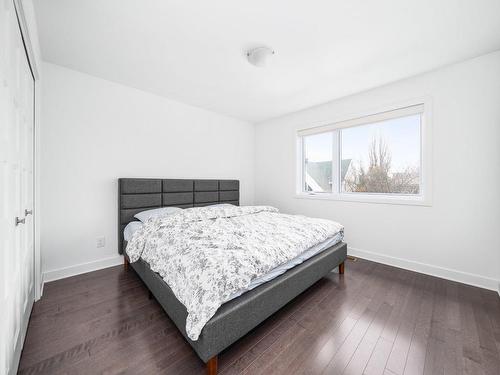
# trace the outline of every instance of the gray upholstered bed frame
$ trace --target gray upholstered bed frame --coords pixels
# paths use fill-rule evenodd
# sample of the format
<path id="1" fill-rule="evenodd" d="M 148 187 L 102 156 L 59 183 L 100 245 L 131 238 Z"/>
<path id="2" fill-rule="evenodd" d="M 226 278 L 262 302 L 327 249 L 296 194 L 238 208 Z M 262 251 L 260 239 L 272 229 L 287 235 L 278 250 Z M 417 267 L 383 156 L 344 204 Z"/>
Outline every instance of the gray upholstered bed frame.
<path id="1" fill-rule="evenodd" d="M 341 275 L 344 271 L 344 262 L 347 256 L 346 244 L 342 242 L 327 249 L 274 279 L 224 304 L 205 326 L 198 340 L 194 342 L 188 338 L 185 329 L 187 310 L 177 299 L 169 287 L 158 274 L 152 271 L 147 263 L 142 260 L 132 263 L 131 265 L 201 359 L 207 363 L 207 372 L 212 375 L 217 373 L 217 355 L 223 350 L 243 336 L 331 271 L 338 266 Z M 119 178 L 118 224 L 119 252 L 125 256 L 125 267 L 129 266 L 125 250 L 126 244 L 123 238 L 123 229 L 131 221 L 136 219 L 132 216 L 145 209 L 165 206 L 190 207 L 204 206 L 219 203 L 231 203 L 239 206 L 239 180 L 196 180 Z"/>

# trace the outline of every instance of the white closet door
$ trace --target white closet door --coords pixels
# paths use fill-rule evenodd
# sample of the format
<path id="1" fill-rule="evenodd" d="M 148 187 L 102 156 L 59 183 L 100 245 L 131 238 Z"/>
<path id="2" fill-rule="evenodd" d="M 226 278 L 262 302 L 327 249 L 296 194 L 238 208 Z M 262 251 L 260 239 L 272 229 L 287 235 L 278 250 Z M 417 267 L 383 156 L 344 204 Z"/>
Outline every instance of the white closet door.
<path id="1" fill-rule="evenodd" d="M 1 0 L 0 7 L 0 242 L 0 312 L 0 374 L 8 374 L 16 372 L 29 317 L 34 299 L 34 225 L 33 216 L 24 210 L 32 211 L 33 199 L 34 83 L 25 52 L 12 0 Z"/>

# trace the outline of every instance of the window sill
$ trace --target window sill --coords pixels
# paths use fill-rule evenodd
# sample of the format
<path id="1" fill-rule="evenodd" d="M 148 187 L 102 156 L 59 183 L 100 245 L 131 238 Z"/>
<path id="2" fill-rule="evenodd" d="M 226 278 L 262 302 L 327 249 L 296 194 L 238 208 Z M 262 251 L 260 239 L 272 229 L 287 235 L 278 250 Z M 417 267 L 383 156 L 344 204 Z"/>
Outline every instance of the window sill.
<path id="1" fill-rule="evenodd" d="M 408 196 L 383 195 L 375 194 L 364 194 L 356 193 L 352 194 L 346 193 L 339 194 L 331 193 L 297 193 L 293 198 L 300 199 L 327 200 L 353 202 L 366 203 L 385 204 L 404 205 L 427 206 L 433 206 L 431 201 L 420 196 L 416 197 Z"/>

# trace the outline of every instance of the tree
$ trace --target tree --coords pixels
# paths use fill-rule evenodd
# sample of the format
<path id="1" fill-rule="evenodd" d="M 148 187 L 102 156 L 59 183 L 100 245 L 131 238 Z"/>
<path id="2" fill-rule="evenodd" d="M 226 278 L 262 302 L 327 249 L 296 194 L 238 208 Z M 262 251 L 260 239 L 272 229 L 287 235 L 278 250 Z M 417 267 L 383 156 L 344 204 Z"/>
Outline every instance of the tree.
<path id="1" fill-rule="evenodd" d="M 402 172 L 391 172 L 392 160 L 392 156 L 389 148 L 383 139 L 380 136 L 378 139 L 373 138 L 368 150 L 369 164 L 367 168 L 360 162 L 351 164 L 351 168 L 344 181 L 344 190 L 350 192 L 392 193 L 411 194 L 418 194 L 419 190 L 419 169 L 407 166 Z"/>

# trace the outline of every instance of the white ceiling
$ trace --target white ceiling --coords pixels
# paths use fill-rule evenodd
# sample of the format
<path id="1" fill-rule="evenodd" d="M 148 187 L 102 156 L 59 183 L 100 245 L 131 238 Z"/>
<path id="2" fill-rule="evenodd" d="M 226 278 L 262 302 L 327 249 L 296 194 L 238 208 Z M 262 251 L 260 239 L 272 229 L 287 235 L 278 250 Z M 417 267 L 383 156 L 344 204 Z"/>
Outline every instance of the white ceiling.
<path id="1" fill-rule="evenodd" d="M 190 104 L 253 122 L 265 120 L 469 58 L 500 49 L 500 0 L 494 0 L 348 0 L 250 0 L 35 0 L 42 52 L 44 60 Z M 247 62 L 244 55 L 246 49 L 261 45 L 267 45 L 277 50 L 270 67 L 256 68 Z"/>

